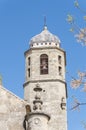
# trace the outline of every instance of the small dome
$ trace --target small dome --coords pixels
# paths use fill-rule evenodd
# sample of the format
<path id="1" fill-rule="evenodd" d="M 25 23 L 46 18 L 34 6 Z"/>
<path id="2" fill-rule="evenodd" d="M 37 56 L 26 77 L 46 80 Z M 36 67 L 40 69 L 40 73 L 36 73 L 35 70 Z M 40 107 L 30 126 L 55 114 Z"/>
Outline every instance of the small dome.
<path id="1" fill-rule="evenodd" d="M 46 45 L 47 46 L 52 45 L 50 46 L 54 46 L 54 45 L 59 47 L 60 45 L 60 39 L 56 36 L 49 32 L 46 26 L 45 26 L 42 32 L 39 34 L 33 37 L 32 38 L 30 41 L 30 47 L 40 47 L 38 46 L 42 47 Z"/>

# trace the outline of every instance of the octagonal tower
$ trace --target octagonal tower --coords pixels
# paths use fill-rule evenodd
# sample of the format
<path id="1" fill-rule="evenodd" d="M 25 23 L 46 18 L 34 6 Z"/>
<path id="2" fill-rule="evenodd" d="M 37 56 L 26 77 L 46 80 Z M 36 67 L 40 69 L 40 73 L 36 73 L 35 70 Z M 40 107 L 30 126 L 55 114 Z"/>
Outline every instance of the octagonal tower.
<path id="1" fill-rule="evenodd" d="M 41 95 L 43 103 L 42 110 L 43 113 L 48 113 L 50 116 L 51 117 L 48 123 L 48 129 L 51 130 L 67 130 L 67 120 L 66 99 L 67 95 L 65 77 L 65 71 L 66 61 L 65 52 L 60 46 L 60 41 L 58 37 L 49 32 L 46 26 L 45 25 L 43 31 L 39 34 L 31 38 L 30 43 L 29 41 L 30 47 L 25 53 L 25 74 L 24 93 L 24 99 L 30 104 L 31 108 L 31 112 L 34 112 L 33 102 L 35 94 L 35 93 L 33 90 L 37 83 L 39 83 L 42 89 Z M 41 130 L 41 127 L 40 128 Z"/>

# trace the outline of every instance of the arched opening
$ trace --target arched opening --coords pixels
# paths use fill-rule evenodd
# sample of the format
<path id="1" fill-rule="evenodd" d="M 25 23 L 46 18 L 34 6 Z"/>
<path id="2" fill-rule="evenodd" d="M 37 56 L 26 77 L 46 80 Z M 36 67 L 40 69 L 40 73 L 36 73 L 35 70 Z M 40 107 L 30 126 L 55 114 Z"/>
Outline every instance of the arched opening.
<path id="1" fill-rule="evenodd" d="M 48 74 L 48 55 L 44 54 L 43 53 L 40 57 L 40 74 Z"/>
<path id="2" fill-rule="evenodd" d="M 58 72 L 61 77 L 62 74 L 62 67 L 59 66 L 58 68 Z"/>

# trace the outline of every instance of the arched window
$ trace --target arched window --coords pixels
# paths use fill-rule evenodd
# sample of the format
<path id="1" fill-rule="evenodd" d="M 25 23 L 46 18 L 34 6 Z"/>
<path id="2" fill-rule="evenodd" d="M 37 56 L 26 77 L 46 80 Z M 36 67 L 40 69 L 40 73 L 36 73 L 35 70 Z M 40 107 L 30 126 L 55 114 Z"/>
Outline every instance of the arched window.
<path id="1" fill-rule="evenodd" d="M 30 77 L 30 67 L 28 70 L 28 77 Z"/>
<path id="2" fill-rule="evenodd" d="M 58 68 L 58 72 L 61 77 L 62 74 L 62 67 L 59 66 Z"/>
<path id="3" fill-rule="evenodd" d="M 59 64 L 61 64 L 62 60 L 62 58 L 59 54 L 58 59 Z"/>
<path id="4" fill-rule="evenodd" d="M 30 67 L 30 57 L 28 57 L 28 64 Z"/>
<path id="5" fill-rule="evenodd" d="M 42 54 L 40 57 L 40 74 L 48 74 L 48 56 L 46 54 Z"/>

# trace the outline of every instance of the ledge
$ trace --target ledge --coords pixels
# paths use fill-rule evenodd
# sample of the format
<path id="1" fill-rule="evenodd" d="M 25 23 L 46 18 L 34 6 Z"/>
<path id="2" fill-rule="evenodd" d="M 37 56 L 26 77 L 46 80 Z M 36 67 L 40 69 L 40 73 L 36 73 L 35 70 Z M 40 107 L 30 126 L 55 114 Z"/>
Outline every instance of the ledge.
<path id="1" fill-rule="evenodd" d="M 50 118 L 50 116 L 48 114 L 41 112 L 32 112 L 28 114 L 27 117 L 29 120 L 30 116 L 31 116 L 37 115 L 38 117 L 38 115 L 47 117 L 49 122 Z"/>

